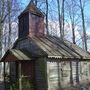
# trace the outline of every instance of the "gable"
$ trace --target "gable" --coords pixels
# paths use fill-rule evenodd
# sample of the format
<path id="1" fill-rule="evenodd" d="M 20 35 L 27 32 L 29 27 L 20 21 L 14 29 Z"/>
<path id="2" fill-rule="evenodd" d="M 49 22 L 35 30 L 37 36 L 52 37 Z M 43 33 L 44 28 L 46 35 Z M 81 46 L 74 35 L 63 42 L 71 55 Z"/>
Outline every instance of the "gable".
<path id="1" fill-rule="evenodd" d="M 29 53 L 25 50 L 19 50 L 15 49 L 11 49 L 7 51 L 3 57 L 1 61 L 10 62 L 18 61 L 27 60 L 31 60 L 31 56 L 30 53 Z"/>

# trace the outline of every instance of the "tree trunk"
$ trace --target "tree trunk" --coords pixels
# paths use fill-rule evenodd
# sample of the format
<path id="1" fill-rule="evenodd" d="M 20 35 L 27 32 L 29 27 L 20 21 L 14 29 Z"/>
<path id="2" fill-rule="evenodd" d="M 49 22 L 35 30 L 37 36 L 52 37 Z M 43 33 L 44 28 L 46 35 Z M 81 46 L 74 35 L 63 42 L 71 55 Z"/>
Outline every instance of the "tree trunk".
<path id="1" fill-rule="evenodd" d="M 2 56 L 2 27 L 0 25 L 0 59 Z"/>
<path id="2" fill-rule="evenodd" d="M 3 22 L 5 21 L 3 21 L 5 9 L 5 1 L 3 0 L 0 1 L 0 7 L 1 5 L 0 10 L 0 59 L 2 56 L 2 40 L 3 30 L 2 32 L 3 28 Z"/>
<path id="3" fill-rule="evenodd" d="M 49 35 L 49 31 L 48 24 L 48 0 L 46 0 L 46 25 L 47 35 Z"/>
<path id="4" fill-rule="evenodd" d="M 9 0 L 8 0 L 7 4 L 8 2 L 8 19 L 9 25 L 9 29 L 8 42 L 8 46 L 10 49 L 11 41 L 11 3 L 13 3 Z"/>
<path id="5" fill-rule="evenodd" d="M 66 0 L 62 0 L 62 23 L 61 21 L 62 25 L 62 40 L 64 37 L 64 1 Z"/>
<path id="6" fill-rule="evenodd" d="M 82 21 L 83 30 L 83 34 L 84 38 L 83 37 L 84 43 L 84 48 L 87 52 L 87 39 L 86 34 L 85 23 L 84 14 L 84 10 L 82 5 L 82 1 L 80 0 L 80 7 L 81 11 Z"/>
<path id="7" fill-rule="evenodd" d="M 37 7 L 37 0 L 35 0 L 35 4 Z"/>
<path id="8" fill-rule="evenodd" d="M 61 23 L 62 19 L 60 11 L 60 2 L 61 1 L 57 0 L 58 9 L 58 13 L 59 23 L 60 34 L 61 40 L 63 36 L 62 33 L 62 21 Z"/>
<path id="9" fill-rule="evenodd" d="M 72 22 L 72 30 L 73 40 L 73 44 L 76 44 L 75 39 L 75 29 L 74 22 Z"/>

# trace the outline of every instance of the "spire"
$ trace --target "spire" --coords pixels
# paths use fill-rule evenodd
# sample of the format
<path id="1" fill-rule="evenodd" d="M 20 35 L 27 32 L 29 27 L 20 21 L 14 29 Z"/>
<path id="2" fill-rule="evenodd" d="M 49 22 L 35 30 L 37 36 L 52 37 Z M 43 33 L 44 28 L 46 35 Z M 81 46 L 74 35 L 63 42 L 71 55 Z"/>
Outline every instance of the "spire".
<path id="1" fill-rule="evenodd" d="M 31 0 L 27 7 L 25 9 L 21 14 L 23 14 L 27 12 L 29 12 L 36 15 L 40 16 L 44 16 L 44 14 L 41 10 L 37 8 L 33 1 L 34 0 Z"/>
<path id="2" fill-rule="evenodd" d="M 44 36 L 44 15 L 41 11 L 41 10 L 36 7 L 35 3 L 31 0 L 31 1 L 23 12 L 19 15 L 18 20 L 19 18 L 19 38 L 22 38 L 27 36 L 34 37 L 32 36 L 37 36 L 41 37 Z"/>

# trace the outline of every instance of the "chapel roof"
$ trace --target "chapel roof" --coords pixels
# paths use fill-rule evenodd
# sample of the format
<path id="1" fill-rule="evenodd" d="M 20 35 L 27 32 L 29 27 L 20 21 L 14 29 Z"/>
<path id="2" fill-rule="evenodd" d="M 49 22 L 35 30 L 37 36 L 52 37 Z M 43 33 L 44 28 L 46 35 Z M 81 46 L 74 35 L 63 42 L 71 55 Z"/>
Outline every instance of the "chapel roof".
<path id="1" fill-rule="evenodd" d="M 75 44 L 72 43 L 64 39 L 65 40 L 61 40 L 60 38 L 53 36 L 37 37 L 29 37 L 29 36 L 25 39 L 28 39 L 29 43 L 29 47 L 30 45 L 29 49 L 27 49 L 25 50 L 29 52 L 27 53 L 23 52 L 25 51 L 16 50 L 14 45 L 13 49 L 9 50 L 10 53 L 11 51 L 14 55 L 15 56 L 19 57 L 19 55 L 16 53 L 20 53 L 20 57 L 21 56 L 20 58 L 24 60 L 25 58 L 25 60 L 29 60 L 31 56 L 31 58 L 41 57 L 45 57 L 49 59 L 51 59 L 52 62 L 53 59 L 56 60 L 58 59 L 63 61 L 66 60 L 73 60 L 71 61 L 76 60 L 84 61 L 89 60 L 90 60 L 90 53 L 84 50 Z M 22 40 L 17 40 L 16 45 L 21 41 Z M 29 57 L 28 59 L 28 55 L 32 55 Z M 22 57 L 25 56 L 24 58 Z M 2 60 L 3 62 L 3 59 Z"/>
<path id="2" fill-rule="evenodd" d="M 61 40 L 60 38 L 53 36 L 45 36 L 47 37 L 42 38 L 44 37 L 40 38 L 42 37 L 35 37 L 31 38 L 32 42 L 33 40 L 38 47 L 39 45 L 39 48 L 45 52 L 48 56 L 48 58 L 54 58 L 69 59 L 84 59 L 82 60 L 87 59 L 85 60 L 90 59 L 90 53 L 84 50 L 75 44 L 72 43 L 67 40 L 63 39 L 65 40 Z"/>
<path id="3" fill-rule="evenodd" d="M 44 14 L 38 7 L 37 9 L 37 7 L 32 0 L 27 6 L 23 12 L 22 12 L 20 16 L 25 13 L 28 12 L 32 13 L 33 14 L 38 16 L 42 16 L 43 18 Z"/>

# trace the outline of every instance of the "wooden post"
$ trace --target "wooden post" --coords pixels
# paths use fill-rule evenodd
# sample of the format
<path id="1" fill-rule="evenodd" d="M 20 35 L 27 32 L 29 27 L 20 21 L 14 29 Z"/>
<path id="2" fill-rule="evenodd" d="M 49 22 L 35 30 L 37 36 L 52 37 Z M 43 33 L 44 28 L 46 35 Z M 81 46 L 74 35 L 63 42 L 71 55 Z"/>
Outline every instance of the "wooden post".
<path id="1" fill-rule="evenodd" d="M 45 66 L 45 80 L 46 86 L 46 90 L 48 90 L 48 81 L 47 74 L 48 76 L 47 71 L 47 67 L 48 69 L 47 64 L 47 58 L 44 58 Z"/>
<path id="2" fill-rule="evenodd" d="M 50 90 L 50 85 L 49 74 L 49 66 L 47 62 L 47 77 L 48 81 L 47 79 L 48 83 L 48 90 Z"/>
<path id="3" fill-rule="evenodd" d="M 76 60 L 76 82 L 78 85 L 79 81 L 79 62 L 80 61 Z"/>
<path id="4" fill-rule="evenodd" d="M 22 90 L 22 82 L 21 71 L 21 63 L 19 63 L 19 90 Z"/>
<path id="5" fill-rule="evenodd" d="M 58 73 L 58 88 L 61 90 L 61 65 L 58 61 L 57 63 L 57 67 Z"/>
<path id="6" fill-rule="evenodd" d="M 2 64 L 4 64 L 3 71 L 4 69 L 3 75 L 4 73 L 4 86 L 5 90 L 6 90 L 6 85 L 5 76 L 6 78 L 5 71 L 5 62 Z"/>
<path id="7" fill-rule="evenodd" d="M 72 63 L 73 63 L 70 59 L 70 84 L 71 84 L 75 83 L 73 81 L 73 68 L 72 65 L 73 67 Z"/>

